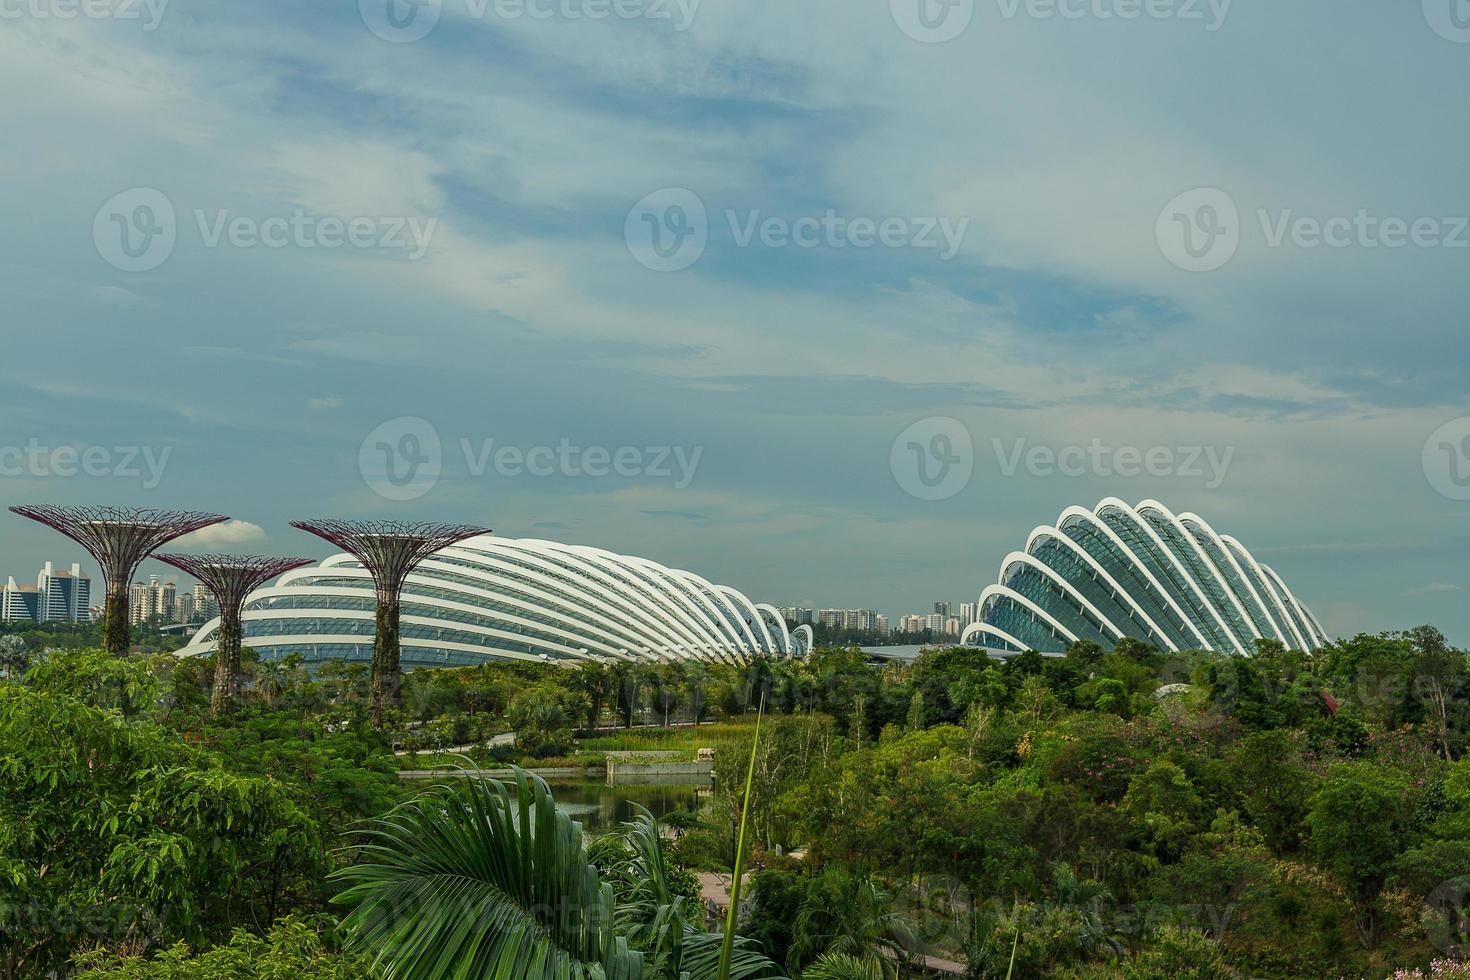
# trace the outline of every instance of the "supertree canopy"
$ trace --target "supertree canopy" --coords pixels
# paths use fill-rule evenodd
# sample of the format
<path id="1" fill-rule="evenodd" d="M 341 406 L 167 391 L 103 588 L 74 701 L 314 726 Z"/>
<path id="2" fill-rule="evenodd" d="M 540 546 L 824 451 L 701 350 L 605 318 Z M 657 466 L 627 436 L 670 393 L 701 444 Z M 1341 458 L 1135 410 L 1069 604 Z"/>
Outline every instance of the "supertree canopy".
<path id="1" fill-rule="evenodd" d="M 225 516 L 201 512 L 103 506 L 71 506 L 26 505 L 10 507 L 12 512 L 47 525 L 78 542 L 98 563 L 105 581 L 103 641 L 105 649 L 116 655 L 125 655 L 130 647 L 128 587 L 138 566 L 158 547 L 185 534 L 225 521 Z"/>
<path id="2" fill-rule="evenodd" d="M 433 553 L 469 537 L 491 533 L 488 528 L 468 525 L 379 521 L 312 520 L 291 522 L 293 527 L 315 534 L 354 556 L 373 577 L 377 599 L 372 671 L 372 685 L 375 721 L 381 725 L 384 707 L 398 705 L 401 678 L 400 655 L 401 592 L 405 580 L 415 567 Z"/>
<path id="3" fill-rule="evenodd" d="M 240 613 L 246 597 L 260 585 L 291 570 L 311 564 L 312 559 L 209 554 L 203 555 L 157 554 L 156 558 L 185 572 L 201 582 L 214 596 L 219 609 L 215 677 L 211 701 L 212 712 L 217 715 L 232 710 L 239 694 L 241 667 L 241 636 Z"/>

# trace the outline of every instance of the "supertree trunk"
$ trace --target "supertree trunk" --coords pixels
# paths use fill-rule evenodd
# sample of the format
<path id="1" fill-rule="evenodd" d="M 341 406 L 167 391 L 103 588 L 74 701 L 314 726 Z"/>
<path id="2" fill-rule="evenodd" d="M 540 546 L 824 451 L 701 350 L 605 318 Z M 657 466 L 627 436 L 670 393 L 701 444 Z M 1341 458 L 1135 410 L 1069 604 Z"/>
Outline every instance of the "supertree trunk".
<path id="1" fill-rule="evenodd" d="M 385 711 L 402 707 L 400 653 L 401 607 L 398 599 L 379 601 L 376 614 L 372 669 L 372 693 L 375 727 L 382 728 Z"/>
<path id="2" fill-rule="evenodd" d="M 115 656 L 127 656 L 130 651 L 130 613 L 127 586 L 126 582 L 114 583 L 108 580 L 104 599 L 102 640 L 105 651 Z"/>
<path id="3" fill-rule="evenodd" d="M 159 554 L 157 558 L 195 577 L 212 593 L 219 609 L 219 621 L 216 631 L 216 660 L 214 684 L 211 696 L 211 711 L 216 716 L 231 713 L 237 707 L 242 685 L 241 670 L 241 648 L 243 637 L 241 610 L 250 592 L 272 578 L 309 563 L 309 559 L 254 556 Z"/>
<path id="4" fill-rule="evenodd" d="M 161 545 L 178 537 L 227 520 L 223 516 L 199 512 L 114 507 L 61 507 L 49 505 L 22 505 L 9 508 L 16 514 L 42 523 L 64 534 L 84 547 L 97 562 L 105 579 L 103 642 L 105 650 L 117 656 L 126 656 L 130 650 L 130 632 L 128 590 L 138 566 Z"/>
<path id="5" fill-rule="evenodd" d="M 292 522 L 292 526 L 316 535 L 340 547 L 359 560 L 374 580 L 377 605 L 372 661 L 372 692 L 374 724 L 381 730 L 386 711 L 401 706 L 400 624 L 402 591 L 410 573 L 435 552 L 475 535 L 492 533 L 487 528 L 465 525 L 409 523 L 394 521 L 367 522 L 315 520 Z"/>
<path id="6" fill-rule="evenodd" d="M 232 714 L 238 705 L 241 686 L 241 653 L 242 633 L 238 609 L 231 610 L 221 609 L 220 624 L 218 629 L 214 685 L 211 697 L 211 712 L 215 717 Z"/>

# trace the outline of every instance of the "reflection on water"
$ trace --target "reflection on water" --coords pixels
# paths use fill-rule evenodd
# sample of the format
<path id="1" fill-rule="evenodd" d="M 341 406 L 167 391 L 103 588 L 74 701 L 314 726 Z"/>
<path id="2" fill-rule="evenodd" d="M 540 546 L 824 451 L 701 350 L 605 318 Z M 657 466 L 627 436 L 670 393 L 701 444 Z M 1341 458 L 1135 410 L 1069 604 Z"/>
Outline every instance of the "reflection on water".
<path id="1" fill-rule="evenodd" d="M 676 811 L 697 809 L 704 790 L 692 785 L 622 785 L 609 787 L 601 780 L 573 781 L 549 780 L 549 785 L 558 808 L 580 823 L 587 834 L 598 835 L 634 817 L 633 803 L 641 804 L 657 818 Z"/>

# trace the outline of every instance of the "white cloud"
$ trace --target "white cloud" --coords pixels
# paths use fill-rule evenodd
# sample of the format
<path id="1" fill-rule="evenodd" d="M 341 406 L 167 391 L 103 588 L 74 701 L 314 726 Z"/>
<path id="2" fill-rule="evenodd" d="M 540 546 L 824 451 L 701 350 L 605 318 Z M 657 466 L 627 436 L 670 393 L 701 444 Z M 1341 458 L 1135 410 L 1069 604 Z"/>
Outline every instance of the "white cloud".
<path id="1" fill-rule="evenodd" d="M 265 540 L 267 536 L 265 531 L 257 525 L 249 522 L 237 520 L 230 520 L 223 523 L 211 526 L 181 537 L 174 542 L 177 547 L 193 549 L 204 549 L 234 547 Z"/>

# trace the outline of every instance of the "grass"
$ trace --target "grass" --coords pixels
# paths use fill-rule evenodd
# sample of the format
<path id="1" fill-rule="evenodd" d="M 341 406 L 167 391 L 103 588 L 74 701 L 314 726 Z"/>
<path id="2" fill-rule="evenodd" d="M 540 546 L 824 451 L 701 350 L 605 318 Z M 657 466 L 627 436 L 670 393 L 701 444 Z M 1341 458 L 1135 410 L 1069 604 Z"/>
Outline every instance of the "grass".
<path id="1" fill-rule="evenodd" d="M 610 751 L 684 751 L 693 752 L 702 747 L 719 748 L 749 734 L 756 724 L 753 716 L 702 725 L 697 728 L 640 728 L 579 740 L 580 753 L 604 753 Z"/>
<path id="2" fill-rule="evenodd" d="M 756 725 L 756 716 L 751 715 L 691 728 L 638 728 L 580 739 L 575 752 L 569 755 L 549 758 L 517 757 L 504 762 L 494 761 L 486 749 L 472 749 L 467 754 L 479 765 L 489 768 L 517 765 L 526 768 L 577 768 L 604 765 L 606 752 L 680 752 L 692 760 L 699 748 L 714 748 L 717 752 L 749 735 Z M 445 753 L 398 756 L 399 768 L 407 770 L 428 770 L 463 764 L 463 757 Z M 670 759 L 650 759 L 645 761 L 677 761 Z"/>

